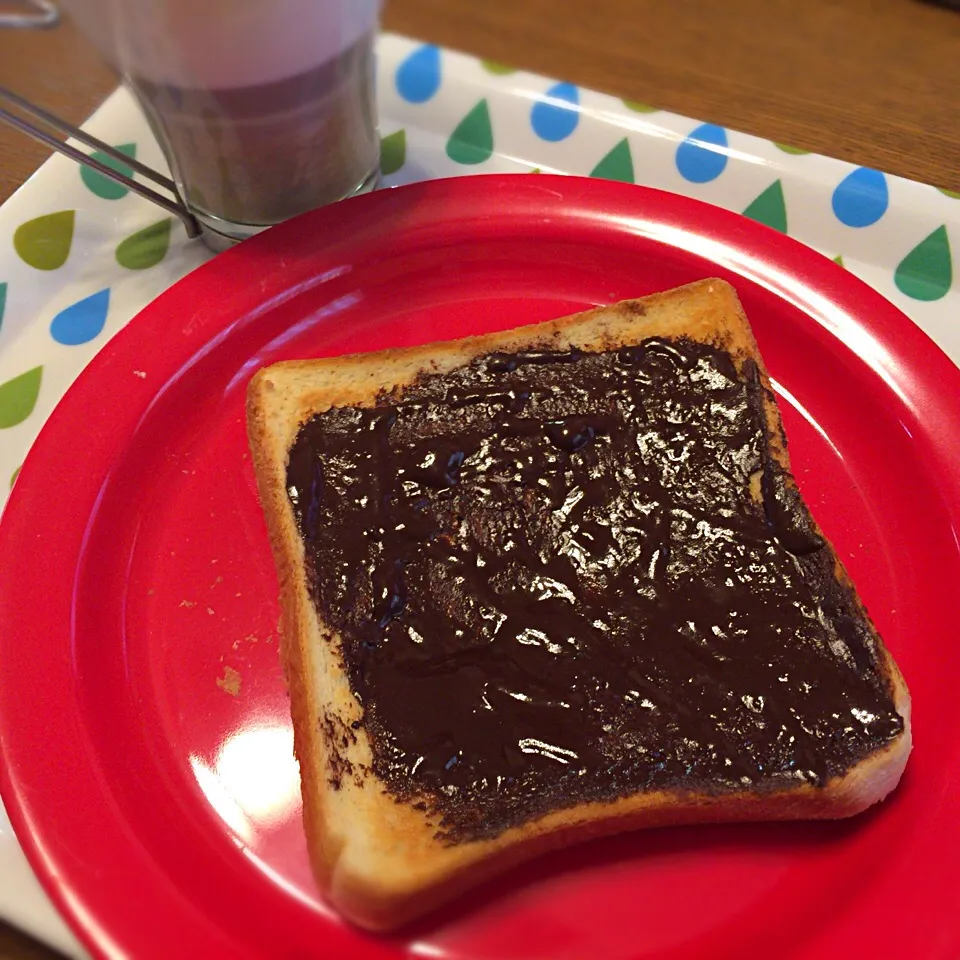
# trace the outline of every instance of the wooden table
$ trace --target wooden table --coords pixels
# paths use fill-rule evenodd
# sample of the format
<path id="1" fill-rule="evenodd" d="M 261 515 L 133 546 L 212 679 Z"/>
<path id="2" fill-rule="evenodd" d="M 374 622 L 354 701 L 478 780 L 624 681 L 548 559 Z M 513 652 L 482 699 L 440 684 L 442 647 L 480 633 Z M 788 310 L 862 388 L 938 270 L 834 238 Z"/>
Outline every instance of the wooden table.
<path id="1" fill-rule="evenodd" d="M 913 0 L 525 0 L 387 0 L 384 27 L 586 86 L 952 190 L 960 190 L 960 14 Z M 68 22 L 50 32 L 0 32 L 0 82 L 76 123 L 88 115 L 117 81 Z M 0 127 L 0 202 L 44 160 L 47 151 L 14 131 Z M 0 958 L 47 958 L 55 955 L 0 924 Z"/>
<path id="2" fill-rule="evenodd" d="M 953 190 L 960 190 L 960 14 L 915 0 L 583 0 L 386 0 L 384 27 L 607 92 Z M 70 120 L 79 122 L 94 109 L 117 80 L 68 23 L 50 32 L 0 32 L 0 85 L 15 89 Z M 41 163 L 47 151 L 16 132 L 0 127 L 0 202 Z"/>

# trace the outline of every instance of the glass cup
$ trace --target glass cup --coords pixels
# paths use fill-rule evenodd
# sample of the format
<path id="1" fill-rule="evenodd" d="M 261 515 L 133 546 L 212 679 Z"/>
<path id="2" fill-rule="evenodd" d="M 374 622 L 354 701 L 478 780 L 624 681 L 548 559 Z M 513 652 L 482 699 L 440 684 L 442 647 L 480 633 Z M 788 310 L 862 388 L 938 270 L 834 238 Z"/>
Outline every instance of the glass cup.
<path id="1" fill-rule="evenodd" d="M 374 47 L 382 0 L 64 0 L 63 6 L 103 56 L 119 73 L 142 107 L 167 160 L 182 201 L 199 222 L 206 243 L 217 250 L 307 210 L 374 189 L 380 178 L 374 68 Z"/>

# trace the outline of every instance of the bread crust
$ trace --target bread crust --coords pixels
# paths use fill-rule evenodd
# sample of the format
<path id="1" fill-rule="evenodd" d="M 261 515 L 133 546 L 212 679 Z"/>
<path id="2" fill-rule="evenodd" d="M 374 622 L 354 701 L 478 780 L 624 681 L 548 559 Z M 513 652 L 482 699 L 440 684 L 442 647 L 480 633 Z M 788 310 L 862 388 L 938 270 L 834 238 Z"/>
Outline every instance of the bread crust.
<path id="1" fill-rule="evenodd" d="M 429 812 L 396 801 L 370 772 L 371 750 L 364 731 L 350 726 L 362 716 L 341 666 L 339 636 L 319 621 L 308 594 L 302 545 L 286 490 L 287 454 L 301 426 L 313 415 L 335 406 L 373 406 L 380 391 L 401 390 L 423 374 L 447 372 L 491 352 L 537 348 L 607 350 L 652 337 L 685 337 L 727 350 L 739 371 L 750 359 L 756 364 L 763 389 L 770 452 L 792 480 L 786 440 L 769 377 L 734 288 L 720 279 L 707 279 L 659 294 L 494 334 L 422 346 L 325 359 L 282 362 L 260 370 L 250 381 L 247 398 L 247 426 L 253 465 L 278 576 L 282 614 L 281 655 L 290 692 L 295 748 L 301 771 L 305 833 L 316 880 L 335 908 L 353 923 L 371 930 L 389 930 L 437 907 L 481 881 L 539 853 L 584 839 L 635 829 L 686 823 L 840 818 L 854 815 L 886 797 L 897 786 L 911 749 L 910 696 L 899 669 L 880 638 L 840 561 L 836 565 L 836 577 L 849 587 L 875 640 L 882 673 L 905 727 L 899 737 L 823 787 L 801 784 L 774 791 L 706 795 L 672 790 L 641 792 L 609 802 L 594 802 L 552 812 L 489 839 L 447 845 L 437 840 Z"/>

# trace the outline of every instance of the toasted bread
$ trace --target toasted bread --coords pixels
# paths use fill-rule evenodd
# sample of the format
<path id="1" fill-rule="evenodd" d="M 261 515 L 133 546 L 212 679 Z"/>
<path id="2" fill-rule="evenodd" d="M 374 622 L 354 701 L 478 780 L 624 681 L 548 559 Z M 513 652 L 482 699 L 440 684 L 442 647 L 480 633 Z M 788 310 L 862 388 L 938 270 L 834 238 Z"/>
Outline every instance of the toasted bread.
<path id="1" fill-rule="evenodd" d="M 709 344 L 727 353 L 739 373 L 751 363 L 760 380 L 767 452 L 793 484 L 786 442 L 774 395 L 753 334 L 732 286 L 712 278 L 652 296 L 495 334 L 377 353 L 278 363 L 256 373 L 248 390 L 248 431 L 256 477 L 278 575 L 282 613 L 282 658 L 290 691 L 296 753 L 301 769 L 306 840 L 317 880 L 332 905 L 354 924 L 373 930 L 391 929 L 430 910 L 490 876 L 550 848 L 621 831 L 671 824 L 848 817 L 885 798 L 897 785 L 911 749 L 909 693 L 900 672 L 869 619 L 839 559 L 834 560 L 834 576 L 849 591 L 874 646 L 876 673 L 903 722 L 900 734 L 825 783 L 751 784 L 735 790 L 689 790 L 683 784 L 632 791 L 615 797 L 555 806 L 489 835 L 452 839 L 438 828 L 438 815 L 428 804 L 414 803 L 377 779 L 373 744 L 344 663 L 343 639 L 323 618 L 313 600 L 303 545 L 287 489 L 288 456 L 302 426 L 315 415 L 334 408 L 371 407 L 429 375 L 449 373 L 483 356 L 541 349 L 599 352 L 628 347 L 654 337 Z M 760 498 L 759 483 L 753 482 L 748 495 Z M 835 555 L 826 537 L 823 549 Z"/>

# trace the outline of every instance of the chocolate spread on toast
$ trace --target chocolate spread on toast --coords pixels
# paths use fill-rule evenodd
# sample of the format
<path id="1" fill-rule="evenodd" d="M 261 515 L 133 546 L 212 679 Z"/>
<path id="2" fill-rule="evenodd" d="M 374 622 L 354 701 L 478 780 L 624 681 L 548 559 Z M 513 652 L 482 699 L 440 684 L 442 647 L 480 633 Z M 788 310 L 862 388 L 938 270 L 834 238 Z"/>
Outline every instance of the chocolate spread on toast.
<path id="1" fill-rule="evenodd" d="M 334 408 L 303 425 L 288 458 L 288 490 L 305 547 L 312 596 L 325 625 L 341 635 L 345 668 L 373 748 L 373 771 L 399 800 L 425 804 L 448 843 L 488 837 L 552 809 L 659 788 L 697 791 L 774 790 L 804 782 L 820 786 L 900 734 L 904 726 L 878 664 L 873 635 L 849 587 L 835 578 L 835 556 L 814 531 L 811 518 L 792 482 L 769 452 L 763 388 L 752 360 L 737 368 L 726 352 L 692 340 L 649 339 L 637 346 L 606 352 L 528 352 L 487 355 L 449 374 L 423 375 L 399 394 L 381 396 L 374 408 Z"/>

